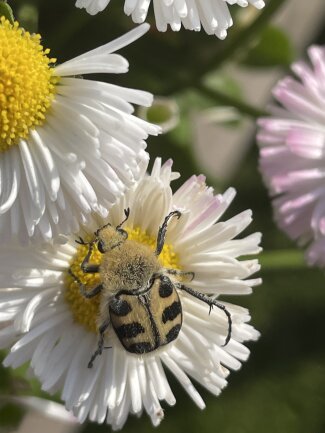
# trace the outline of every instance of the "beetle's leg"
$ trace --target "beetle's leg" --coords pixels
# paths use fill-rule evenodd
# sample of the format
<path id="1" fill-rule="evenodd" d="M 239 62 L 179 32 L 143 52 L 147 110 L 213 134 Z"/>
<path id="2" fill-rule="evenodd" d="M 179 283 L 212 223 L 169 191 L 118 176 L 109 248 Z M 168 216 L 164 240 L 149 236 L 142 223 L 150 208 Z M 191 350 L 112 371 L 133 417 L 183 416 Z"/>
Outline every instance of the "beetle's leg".
<path id="1" fill-rule="evenodd" d="M 231 337 L 232 329 L 232 320 L 231 315 L 224 305 L 212 299 L 208 296 L 199 292 L 196 291 L 182 284 L 176 284 L 177 288 L 186 292 L 209 305 L 210 308 L 209 313 L 210 314 L 213 307 L 215 306 L 220 309 L 226 314 L 228 322 L 228 331 L 227 336 L 225 342 L 222 346 L 226 346 L 229 342 Z"/>
<path id="2" fill-rule="evenodd" d="M 76 243 L 82 245 L 88 245 L 92 242 L 85 242 L 85 240 L 80 236 L 79 235 L 79 239 L 75 240 Z"/>
<path id="3" fill-rule="evenodd" d="M 130 208 L 126 208 L 128 209 L 124 209 L 125 218 L 116 228 L 117 230 L 120 229 L 123 224 L 128 220 L 130 213 Z"/>
<path id="4" fill-rule="evenodd" d="M 86 273 L 98 273 L 99 271 L 99 265 L 97 264 L 91 264 L 90 265 L 89 260 L 93 251 L 94 245 L 96 241 L 93 241 L 88 244 L 89 246 L 88 252 L 80 266 L 83 272 Z"/>
<path id="5" fill-rule="evenodd" d="M 76 283 L 78 283 L 80 291 L 80 292 L 85 298 L 89 299 L 95 296 L 100 293 L 103 288 L 102 284 L 100 284 L 90 290 L 87 290 L 85 286 L 75 274 L 74 275 L 71 269 L 69 269 L 69 273 L 74 279 Z"/>
<path id="6" fill-rule="evenodd" d="M 82 269 L 84 273 L 95 273 L 99 272 L 99 265 L 91 264 L 89 264 L 89 260 L 93 250 L 94 244 L 96 243 L 97 239 L 94 240 L 90 242 L 85 242 L 83 238 L 79 236 L 79 240 L 75 240 L 76 243 L 82 245 L 87 246 L 88 244 L 89 248 L 87 254 L 81 264 L 81 269 Z"/>
<path id="7" fill-rule="evenodd" d="M 157 256 L 159 256 L 163 248 L 165 240 L 167 229 L 168 223 L 171 218 L 175 216 L 179 219 L 181 216 L 181 212 L 179 211 L 172 211 L 166 216 L 164 221 L 162 225 L 158 230 L 157 243 L 155 254 Z"/>
<path id="8" fill-rule="evenodd" d="M 189 281 L 189 282 L 193 280 L 195 276 L 195 273 L 193 272 L 182 271 L 177 269 L 173 269 L 165 268 L 164 270 L 167 274 L 174 275 L 178 277 L 182 277 L 183 278 L 187 281 Z"/>
<path id="9" fill-rule="evenodd" d="M 98 345 L 96 350 L 93 354 L 88 364 L 88 368 L 92 368 L 93 367 L 93 363 L 97 356 L 101 355 L 104 348 L 104 334 L 107 329 L 110 325 L 110 320 L 108 319 L 100 326 L 99 331 L 99 336 Z"/>

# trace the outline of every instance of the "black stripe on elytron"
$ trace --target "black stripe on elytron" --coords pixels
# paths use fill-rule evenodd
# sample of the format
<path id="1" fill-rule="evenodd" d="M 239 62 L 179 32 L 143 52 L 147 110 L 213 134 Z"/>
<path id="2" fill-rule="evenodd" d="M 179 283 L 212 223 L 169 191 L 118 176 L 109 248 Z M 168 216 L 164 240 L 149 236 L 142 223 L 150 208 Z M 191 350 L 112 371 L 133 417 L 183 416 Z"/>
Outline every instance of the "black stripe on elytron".
<path id="1" fill-rule="evenodd" d="M 127 301 L 115 298 L 113 298 L 109 305 L 109 309 L 117 316 L 122 317 L 127 315 L 132 311 L 132 307 L 130 305 Z"/>
<path id="2" fill-rule="evenodd" d="M 150 343 L 146 342 L 142 342 L 138 343 L 134 343 L 128 346 L 127 346 L 126 350 L 132 353 L 143 354 L 143 353 L 147 353 L 155 349 Z"/>
<path id="3" fill-rule="evenodd" d="M 162 314 L 162 319 L 163 323 L 166 323 L 167 321 L 171 321 L 175 319 L 182 311 L 181 303 L 178 301 L 174 301 L 171 305 L 165 308 Z"/>
<path id="4" fill-rule="evenodd" d="M 181 328 L 181 324 L 177 324 L 172 328 L 171 329 L 166 335 L 166 339 L 167 343 L 168 343 L 176 339 L 179 333 Z"/>
<path id="5" fill-rule="evenodd" d="M 116 333 L 120 339 L 130 338 L 134 338 L 135 337 L 139 334 L 141 333 L 145 333 L 145 330 L 141 324 L 137 322 L 132 322 L 134 323 L 122 325 L 116 328 L 114 328 Z"/>
<path id="6" fill-rule="evenodd" d="M 170 296 L 173 292 L 174 288 L 172 282 L 168 279 L 166 278 L 162 279 L 161 279 L 159 287 L 159 296 L 162 298 L 166 298 Z"/>

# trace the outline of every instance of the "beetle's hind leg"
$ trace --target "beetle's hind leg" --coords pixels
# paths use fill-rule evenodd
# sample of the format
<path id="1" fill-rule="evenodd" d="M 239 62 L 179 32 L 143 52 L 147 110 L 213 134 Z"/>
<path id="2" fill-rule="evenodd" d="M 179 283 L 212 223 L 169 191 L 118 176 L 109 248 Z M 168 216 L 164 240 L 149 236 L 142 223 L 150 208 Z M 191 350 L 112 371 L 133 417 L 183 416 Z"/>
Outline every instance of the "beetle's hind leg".
<path id="1" fill-rule="evenodd" d="M 90 290 L 87 290 L 85 286 L 77 276 L 72 272 L 71 267 L 68 272 L 74 279 L 74 280 L 79 286 L 80 293 L 86 298 L 88 299 L 92 298 L 98 294 L 100 293 L 103 288 L 102 284 L 100 284 L 96 286 Z"/>
<path id="2" fill-rule="evenodd" d="M 232 320 L 231 315 L 224 305 L 212 299 L 208 296 L 199 292 L 196 291 L 182 284 L 177 284 L 177 288 L 184 291 L 188 293 L 194 297 L 206 303 L 210 307 L 209 314 L 210 314 L 213 307 L 215 306 L 220 309 L 226 314 L 228 322 L 228 331 L 225 343 L 222 345 L 225 346 L 229 343 L 231 337 L 232 329 Z"/>
<path id="3" fill-rule="evenodd" d="M 109 326 L 110 326 L 110 320 L 108 319 L 100 326 L 99 331 L 100 337 L 99 335 L 98 345 L 96 350 L 93 354 L 88 364 L 88 368 L 92 368 L 93 367 L 93 363 L 97 356 L 101 355 L 104 348 L 104 334 Z"/>

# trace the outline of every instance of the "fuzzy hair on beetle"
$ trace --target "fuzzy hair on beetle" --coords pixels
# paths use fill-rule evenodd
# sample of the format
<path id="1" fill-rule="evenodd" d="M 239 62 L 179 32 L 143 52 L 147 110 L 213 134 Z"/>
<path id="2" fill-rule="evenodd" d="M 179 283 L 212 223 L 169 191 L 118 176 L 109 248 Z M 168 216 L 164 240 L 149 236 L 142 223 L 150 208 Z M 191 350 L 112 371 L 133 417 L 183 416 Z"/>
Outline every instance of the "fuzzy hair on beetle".
<path id="1" fill-rule="evenodd" d="M 231 337 L 232 325 L 231 315 L 223 304 L 183 284 L 184 281 L 191 281 L 195 276 L 193 272 L 187 272 L 175 269 L 163 268 L 159 261 L 159 256 L 163 249 L 169 221 L 175 217 L 179 219 L 182 213 L 178 210 L 170 212 L 165 218 L 158 232 L 155 252 L 148 246 L 137 241 L 128 239 L 128 233 L 122 227 L 129 217 L 130 208 L 124 210 L 125 218 L 118 226 L 114 227 L 109 223 L 98 229 L 94 234 L 94 239 L 87 243 L 80 237 L 77 243 L 88 246 L 88 251 L 80 266 L 82 271 L 87 274 L 99 274 L 100 284 L 88 290 L 70 268 L 69 272 L 79 287 L 81 294 L 89 299 L 100 295 L 100 303 L 98 319 L 98 330 L 99 334 L 98 345 L 87 366 L 91 368 L 96 357 L 102 354 L 104 347 L 105 334 L 108 329 L 112 328 L 126 351 L 140 355 L 151 352 L 175 340 L 181 330 L 183 317 L 181 301 L 179 295 L 179 291 L 183 291 L 203 302 L 209 306 L 209 315 L 214 305 L 225 312 L 228 322 L 228 332 L 223 346 L 227 345 Z M 102 255 L 102 260 L 100 264 L 91 264 L 90 260 L 95 244 Z"/>

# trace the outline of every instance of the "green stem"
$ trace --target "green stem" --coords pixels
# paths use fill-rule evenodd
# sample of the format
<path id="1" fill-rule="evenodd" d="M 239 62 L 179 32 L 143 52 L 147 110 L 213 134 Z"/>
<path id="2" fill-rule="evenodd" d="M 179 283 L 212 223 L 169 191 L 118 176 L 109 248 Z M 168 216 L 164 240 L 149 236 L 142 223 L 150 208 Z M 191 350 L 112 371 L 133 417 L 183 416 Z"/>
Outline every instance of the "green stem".
<path id="1" fill-rule="evenodd" d="M 304 256 L 302 251 L 294 249 L 288 250 L 282 250 L 264 251 L 259 257 L 261 265 L 262 270 L 269 270 L 292 269 L 297 269 L 306 268 L 306 264 L 304 260 Z"/>
<path id="2" fill-rule="evenodd" d="M 196 87 L 200 92 L 219 103 L 226 106 L 230 106 L 236 108 L 240 113 L 256 118 L 266 116 L 269 114 L 265 111 L 250 105 L 243 101 L 230 95 L 215 89 L 210 88 L 204 84 L 198 84 Z"/>

